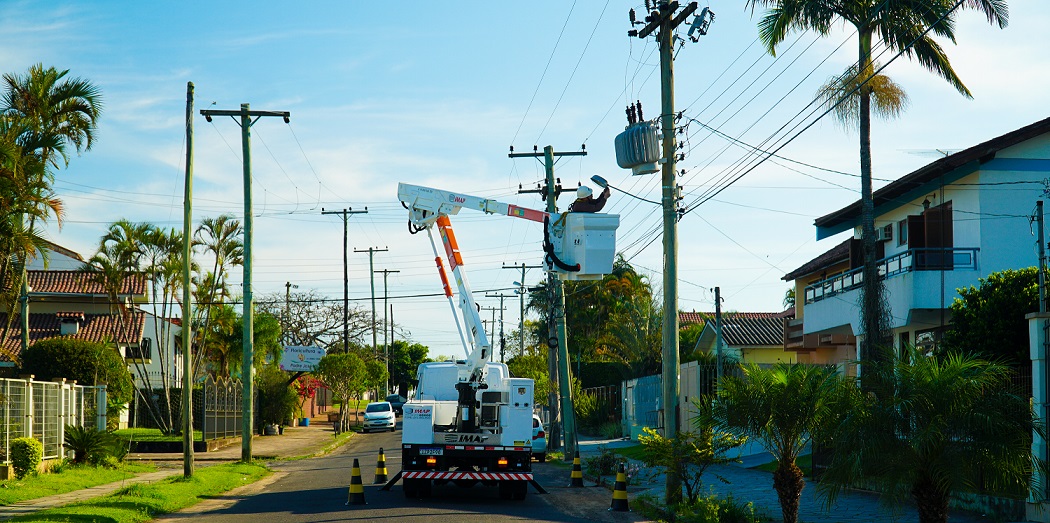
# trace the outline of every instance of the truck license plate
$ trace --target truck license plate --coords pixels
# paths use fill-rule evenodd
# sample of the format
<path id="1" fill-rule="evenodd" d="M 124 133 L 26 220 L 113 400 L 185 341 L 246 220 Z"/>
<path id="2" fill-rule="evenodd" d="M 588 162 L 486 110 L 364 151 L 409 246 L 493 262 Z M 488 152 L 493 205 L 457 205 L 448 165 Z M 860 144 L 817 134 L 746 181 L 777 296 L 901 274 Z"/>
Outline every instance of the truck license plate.
<path id="1" fill-rule="evenodd" d="M 426 456 L 439 456 L 443 455 L 443 448 L 437 447 L 430 447 L 426 448 L 419 448 L 419 455 Z"/>

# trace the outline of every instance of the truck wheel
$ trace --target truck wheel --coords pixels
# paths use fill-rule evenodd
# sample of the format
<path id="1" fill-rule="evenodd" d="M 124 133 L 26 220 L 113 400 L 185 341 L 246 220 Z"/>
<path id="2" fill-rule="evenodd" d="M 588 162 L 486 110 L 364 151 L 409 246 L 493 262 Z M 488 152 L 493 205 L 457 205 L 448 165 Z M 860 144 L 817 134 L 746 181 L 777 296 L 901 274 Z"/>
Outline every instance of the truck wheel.
<path id="1" fill-rule="evenodd" d="M 515 481 L 510 483 L 513 485 L 512 490 L 512 498 L 515 500 L 523 500 L 526 498 L 528 490 L 528 481 Z"/>
<path id="2" fill-rule="evenodd" d="M 432 493 L 432 481 L 428 479 L 419 480 L 419 497 L 423 498 L 427 498 L 431 497 Z"/>
<path id="3" fill-rule="evenodd" d="M 403 479 L 403 488 L 405 497 L 410 499 L 419 497 L 418 486 L 418 482 L 421 480 L 413 479 Z"/>

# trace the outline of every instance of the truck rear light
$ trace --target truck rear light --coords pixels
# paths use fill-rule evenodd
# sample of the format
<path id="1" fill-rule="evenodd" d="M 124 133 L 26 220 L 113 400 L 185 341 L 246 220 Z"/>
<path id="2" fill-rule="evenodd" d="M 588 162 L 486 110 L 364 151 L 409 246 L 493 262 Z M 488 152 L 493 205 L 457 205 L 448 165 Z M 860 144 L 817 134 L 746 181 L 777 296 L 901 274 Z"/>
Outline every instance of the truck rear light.
<path id="1" fill-rule="evenodd" d="M 501 468 L 506 468 L 508 464 L 508 460 L 504 457 L 500 457 L 497 462 L 497 465 Z"/>
<path id="2" fill-rule="evenodd" d="M 434 466 L 438 463 L 436 457 L 427 457 L 426 460 L 426 464 L 429 466 Z"/>

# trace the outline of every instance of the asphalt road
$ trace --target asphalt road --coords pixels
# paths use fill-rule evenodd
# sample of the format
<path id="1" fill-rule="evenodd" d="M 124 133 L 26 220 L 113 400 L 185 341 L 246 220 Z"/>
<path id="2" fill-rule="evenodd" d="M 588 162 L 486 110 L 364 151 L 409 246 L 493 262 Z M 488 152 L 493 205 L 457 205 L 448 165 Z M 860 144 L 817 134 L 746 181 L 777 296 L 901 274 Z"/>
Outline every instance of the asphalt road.
<path id="1" fill-rule="evenodd" d="M 585 521 L 606 521 L 612 523 L 642 521 L 636 513 L 608 512 L 612 496 L 607 489 L 593 487 L 568 489 L 568 470 L 549 464 L 533 463 L 538 482 L 550 493 L 538 494 L 531 486 L 525 501 L 501 500 L 495 487 L 462 488 L 450 485 L 434 488 L 432 497 L 422 500 L 405 498 L 400 482 L 385 492 L 373 484 L 379 447 L 386 450 L 386 464 L 390 479 L 400 468 L 400 429 L 394 432 L 358 434 L 346 445 L 328 455 L 304 460 L 271 463 L 275 474 L 257 483 L 201 503 L 185 511 L 160 518 L 166 520 L 191 518 L 195 521 L 231 523 L 255 523 L 277 521 L 284 523 L 351 521 L 464 522 L 466 517 L 478 522 L 479 514 L 484 514 L 483 523 L 518 521 L 580 522 Z M 367 505 L 346 506 L 354 457 L 359 460 Z"/>

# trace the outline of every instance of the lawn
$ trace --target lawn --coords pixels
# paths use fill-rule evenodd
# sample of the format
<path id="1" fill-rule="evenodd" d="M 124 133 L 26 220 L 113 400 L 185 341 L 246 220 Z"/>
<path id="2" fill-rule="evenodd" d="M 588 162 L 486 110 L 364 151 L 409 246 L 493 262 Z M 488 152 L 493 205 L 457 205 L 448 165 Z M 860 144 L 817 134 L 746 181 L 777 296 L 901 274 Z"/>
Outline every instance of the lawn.
<path id="1" fill-rule="evenodd" d="M 150 521 L 161 514 L 174 512 L 237 487 L 254 482 L 270 473 L 265 467 L 256 464 L 232 463 L 198 469 L 192 478 L 186 479 L 178 475 L 160 482 L 152 483 L 133 484 L 107 496 L 14 518 L 8 521 L 38 522 L 49 521 L 104 521 L 116 523 L 137 523 Z"/>
<path id="2" fill-rule="evenodd" d="M 144 428 L 127 428 L 113 431 L 116 435 L 127 441 L 150 442 L 159 442 L 163 441 L 180 442 L 184 440 L 182 434 L 163 434 L 160 429 Z M 194 441 L 201 441 L 203 436 L 201 431 L 194 431 Z"/>
<path id="3" fill-rule="evenodd" d="M 108 469 L 89 465 L 75 466 L 67 465 L 60 468 L 58 472 L 29 476 L 21 480 L 12 479 L 0 481 L 0 505 L 9 505 L 16 502 L 58 494 L 123 480 L 143 472 L 151 472 L 157 469 L 153 465 L 125 463 L 118 469 Z"/>

